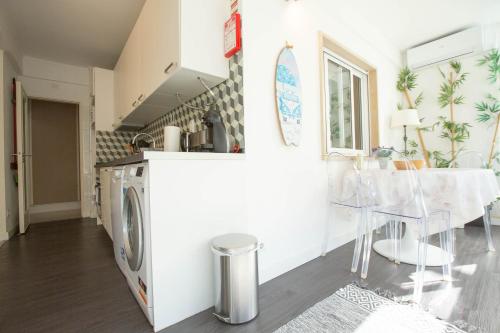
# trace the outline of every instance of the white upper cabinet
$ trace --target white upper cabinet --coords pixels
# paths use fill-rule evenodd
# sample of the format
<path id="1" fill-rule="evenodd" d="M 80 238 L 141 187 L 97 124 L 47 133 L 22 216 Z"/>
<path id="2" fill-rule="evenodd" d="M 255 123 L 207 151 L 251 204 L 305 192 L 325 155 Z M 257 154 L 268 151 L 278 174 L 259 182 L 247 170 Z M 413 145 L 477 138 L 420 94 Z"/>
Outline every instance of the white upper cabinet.
<path id="1" fill-rule="evenodd" d="M 141 25 L 137 23 L 128 40 L 124 50 L 125 56 L 125 72 L 124 77 L 125 81 L 125 91 L 127 98 L 125 102 L 126 107 L 125 111 L 125 115 L 129 114 L 140 102 L 139 98 L 142 93 L 141 80 L 141 34 L 140 36 L 141 29 Z"/>
<path id="2" fill-rule="evenodd" d="M 114 70 L 115 74 L 115 117 L 114 126 L 115 128 L 121 125 L 125 117 L 130 114 L 137 105 L 137 100 L 140 93 L 140 63 L 139 50 L 140 50 L 138 30 L 134 29 L 131 34 L 116 65 Z"/>
<path id="3" fill-rule="evenodd" d="M 120 124 L 123 118 L 125 111 L 124 99 L 122 95 L 125 90 L 124 87 L 126 81 L 124 78 L 124 55 L 122 54 L 119 59 L 114 69 L 114 93 L 113 97 L 114 99 L 113 122 L 113 128 L 117 128 Z"/>
<path id="4" fill-rule="evenodd" d="M 201 94 L 205 90 L 197 78 L 201 77 L 211 88 L 229 77 L 228 60 L 224 57 L 223 42 L 223 33 L 224 23 L 229 17 L 229 5 L 227 0 L 147 0 L 115 68 L 115 128 L 126 126 L 142 126 L 156 119 L 179 105 L 175 94 L 180 93 L 184 101 Z"/>
<path id="5" fill-rule="evenodd" d="M 230 17 L 230 3 L 226 0 L 182 0 L 181 15 L 181 61 L 183 67 L 212 75 L 216 77 L 228 77 L 228 61 L 224 56 L 224 24 Z"/>
<path id="6" fill-rule="evenodd" d="M 143 35 L 142 44 L 143 52 L 148 52 L 142 56 L 142 73 L 147 80 L 144 80 L 143 87 L 145 95 L 149 96 L 173 73 L 179 61 L 180 49 L 175 45 L 179 45 L 179 11 L 180 13 L 179 1 L 163 0 L 150 0 L 145 3 L 143 11 L 145 15 L 140 18 L 143 29 Z M 169 13 L 167 20 L 165 13 Z"/>
<path id="7" fill-rule="evenodd" d="M 114 109 L 114 72 L 110 70 L 99 68 L 92 68 L 92 94 L 94 99 L 95 129 L 102 131 L 112 131 L 115 120 L 113 117 L 113 113 L 109 111 Z"/>

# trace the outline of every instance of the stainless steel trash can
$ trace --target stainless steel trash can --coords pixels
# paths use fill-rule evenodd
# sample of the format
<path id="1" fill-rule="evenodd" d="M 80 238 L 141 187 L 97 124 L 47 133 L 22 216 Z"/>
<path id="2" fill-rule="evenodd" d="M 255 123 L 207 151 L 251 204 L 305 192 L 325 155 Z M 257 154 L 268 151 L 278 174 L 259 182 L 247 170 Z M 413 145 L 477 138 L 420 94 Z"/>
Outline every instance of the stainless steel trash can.
<path id="1" fill-rule="evenodd" d="M 258 251 L 261 247 L 256 237 L 245 234 L 228 234 L 217 237 L 212 240 L 212 249 L 214 256 L 215 290 L 215 311 L 214 315 L 221 321 L 232 324 L 241 324 L 250 321 L 256 317 L 259 311 L 258 304 Z"/>

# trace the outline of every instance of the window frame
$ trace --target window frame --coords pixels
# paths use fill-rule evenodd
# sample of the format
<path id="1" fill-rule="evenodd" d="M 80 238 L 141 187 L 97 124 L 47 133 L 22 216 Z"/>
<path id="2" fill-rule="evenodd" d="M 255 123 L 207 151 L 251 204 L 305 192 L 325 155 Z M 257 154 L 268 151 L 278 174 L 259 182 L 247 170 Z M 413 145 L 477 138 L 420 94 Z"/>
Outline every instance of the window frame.
<path id="1" fill-rule="evenodd" d="M 322 79 L 323 93 L 324 117 L 325 123 L 324 125 L 325 129 L 324 135 L 326 154 L 330 154 L 336 152 L 350 156 L 356 156 L 360 154 L 368 157 L 371 145 L 370 120 L 370 109 L 369 96 L 370 92 L 369 79 L 369 72 L 350 62 L 326 47 L 321 49 L 323 62 L 322 65 L 324 74 Z M 329 73 L 328 67 L 330 61 L 350 71 L 351 103 L 351 128 L 352 144 L 353 148 L 341 148 L 332 146 L 331 137 L 330 114 L 330 98 Z M 356 131 L 354 103 L 354 95 L 352 92 L 354 87 L 353 82 L 354 75 L 360 80 L 361 94 L 360 106 L 361 108 L 361 125 L 362 149 L 356 149 Z M 344 119 L 344 108 L 340 107 L 340 112 L 339 119 Z"/>

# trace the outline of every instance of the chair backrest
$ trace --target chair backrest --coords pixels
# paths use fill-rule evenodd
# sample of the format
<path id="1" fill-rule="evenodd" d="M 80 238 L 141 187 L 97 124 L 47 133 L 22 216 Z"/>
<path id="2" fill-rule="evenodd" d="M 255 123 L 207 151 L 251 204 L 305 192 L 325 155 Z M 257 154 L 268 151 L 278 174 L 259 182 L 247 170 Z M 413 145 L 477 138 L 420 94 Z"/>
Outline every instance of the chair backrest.
<path id="1" fill-rule="evenodd" d="M 370 206 L 374 204 L 374 192 L 371 188 L 371 183 L 368 177 L 364 177 L 361 173 L 356 162 L 349 157 L 340 153 L 334 152 L 329 155 L 328 164 L 328 175 L 329 197 L 329 201 L 334 204 L 357 208 Z M 334 156 L 342 157 L 342 161 L 330 159 Z"/>
<path id="2" fill-rule="evenodd" d="M 388 162 L 386 168 L 387 157 L 383 154 L 379 154 L 379 150 L 375 150 L 373 155 L 377 163 L 372 164 L 373 167 L 381 169 L 388 169 L 388 171 L 383 171 L 378 173 L 372 172 L 373 182 L 377 184 L 372 187 L 376 189 L 376 200 L 377 204 L 381 210 L 388 210 L 401 216 L 418 217 L 428 217 L 428 211 L 424 199 L 421 181 L 414 163 L 401 153 L 392 148 L 383 148 L 383 150 L 392 152 L 393 163 Z M 390 186 L 391 192 L 382 188 Z"/>
<path id="3" fill-rule="evenodd" d="M 482 154 L 476 151 L 460 151 L 455 158 L 449 165 L 449 168 L 485 168 L 486 164 Z"/>

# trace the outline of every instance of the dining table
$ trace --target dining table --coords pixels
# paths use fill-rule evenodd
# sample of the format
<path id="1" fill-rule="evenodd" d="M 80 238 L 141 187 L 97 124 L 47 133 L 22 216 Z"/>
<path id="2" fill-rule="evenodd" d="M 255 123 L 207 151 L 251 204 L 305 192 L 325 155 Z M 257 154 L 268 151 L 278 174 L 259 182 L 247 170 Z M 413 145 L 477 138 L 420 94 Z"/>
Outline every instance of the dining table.
<path id="1" fill-rule="evenodd" d="M 453 168 L 425 168 L 418 170 L 413 170 L 421 186 L 425 205 L 428 211 L 449 211 L 451 219 L 450 224 L 452 228 L 460 227 L 484 215 L 489 205 L 496 201 L 500 195 L 500 191 L 495 173 L 491 169 Z M 374 168 L 359 171 L 361 176 L 368 176 L 371 180 L 376 194 L 377 206 L 386 207 L 393 206 L 405 201 L 405 195 L 411 200 L 408 181 L 409 171 L 403 170 Z M 401 239 L 399 262 L 416 265 L 418 252 L 418 227 L 415 223 L 411 223 L 413 219 L 401 217 L 400 221 L 406 225 L 404 234 Z M 429 244 L 427 248 L 426 266 L 441 266 L 450 257 L 439 247 Z M 373 249 L 381 255 L 393 260 L 394 254 L 394 238 L 390 238 L 376 241 L 373 245 Z M 429 235 L 443 231 L 429 220 Z M 354 172 L 346 176 L 349 183 L 349 177 L 355 177 Z M 486 236 L 484 240 L 486 246 Z"/>

